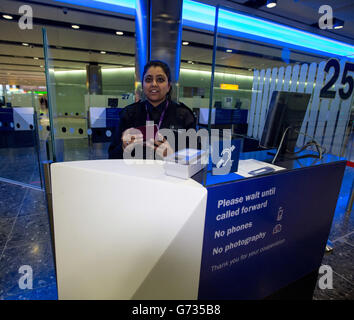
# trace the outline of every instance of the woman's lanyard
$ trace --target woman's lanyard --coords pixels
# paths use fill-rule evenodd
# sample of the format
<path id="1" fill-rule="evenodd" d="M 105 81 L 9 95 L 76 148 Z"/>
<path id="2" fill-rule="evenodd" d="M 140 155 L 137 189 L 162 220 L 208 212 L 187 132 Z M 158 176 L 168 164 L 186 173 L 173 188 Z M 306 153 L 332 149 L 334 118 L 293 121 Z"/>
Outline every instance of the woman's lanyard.
<path id="1" fill-rule="evenodd" d="M 164 118 L 165 112 L 166 111 L 168 107 L 169 102 L 167 99 L 166 105 L 161 114 L 158 126 L 158 130 L 159 130 L 161 125 Z M 150 121 L 150 116 L 148 111 L 147 104 L 145 104 L 146 111 L 147 115 L 147 121 Z"/>

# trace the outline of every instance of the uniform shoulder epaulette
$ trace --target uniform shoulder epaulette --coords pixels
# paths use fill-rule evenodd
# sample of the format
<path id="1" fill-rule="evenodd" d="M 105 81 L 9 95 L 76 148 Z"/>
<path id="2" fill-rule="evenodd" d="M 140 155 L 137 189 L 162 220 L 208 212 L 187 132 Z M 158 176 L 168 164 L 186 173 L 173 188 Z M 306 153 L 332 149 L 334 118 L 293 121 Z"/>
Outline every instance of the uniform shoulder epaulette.
<path id="1" fill-rule="evenodd" d="M 185 109 L 192 113 L 194 112 L 187 106 L 182 102 L 178 102 L 178 106 L 183 109 Z"/>

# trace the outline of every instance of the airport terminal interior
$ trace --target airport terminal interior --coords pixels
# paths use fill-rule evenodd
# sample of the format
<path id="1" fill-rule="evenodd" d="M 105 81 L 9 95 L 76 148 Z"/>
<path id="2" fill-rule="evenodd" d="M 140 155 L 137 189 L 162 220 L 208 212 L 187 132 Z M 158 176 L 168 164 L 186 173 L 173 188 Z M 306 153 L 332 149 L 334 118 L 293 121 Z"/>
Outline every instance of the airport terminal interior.
<path id="1" fill-rule="evenodd" d="M 141 93 L 141 84 L 137 70 L 143 66 L 140 40 L 137 29 L 138 11 L 135 0 L 100 1 L 50 0 L 0 0 L 0 300 L 57 300 L 58 296 L 46 184 L 48 177 L 45 164 L 53 162 L 108 159 L 108 149 L 117 120 L 117 111 L 138 100 Z M 259 144 L 272 92 L 276 90 L 312 94 L 311 108 L 307 113 L 297 143 L 303 145 L 313 136 L 328 154 L 343 158 L 347 163 L 322 264 L 333 268 L 333 289 L 321 289 L 317 284 L 312 300 L 354 300 L 354 213 L 352 208 L 354 179 L 354 131 L 353 78 L 354 40 L 354 3 L 350 0 L 278 0 L 273 7 L 265 0 L 183 0 L 177 49 L 174 55 L 173 99 L 187 105 L 195 114 L 198 128 L 232 129 L 232 136 L 243 139 L 243 152 L 260 151 Z M 19 287 L 19 267 L 30 264 L 34 270 L 32 290 L 24 290 Z M 243 121 L 211 123 L 220 110 L 232 110 L 244 115 Z M 333 9 L 333 28 L 321 28 L 323 12 L 318 11 L 324 3 Z M 176 24 L 167 14 L 161 13 L 159 23 Z M 326 92 L 331 98 L 322 95 L 324 82 L 328 84 Z M 165 40 L 166 35 L 159 36 L 160 29 L 151 33 Z M 173 50 L 167 39 L 165 50 Z M 162 2 L 151 0 L 152 5 L 158 6 Z M 347 89 L 336 89 L 347 83 Z"/>

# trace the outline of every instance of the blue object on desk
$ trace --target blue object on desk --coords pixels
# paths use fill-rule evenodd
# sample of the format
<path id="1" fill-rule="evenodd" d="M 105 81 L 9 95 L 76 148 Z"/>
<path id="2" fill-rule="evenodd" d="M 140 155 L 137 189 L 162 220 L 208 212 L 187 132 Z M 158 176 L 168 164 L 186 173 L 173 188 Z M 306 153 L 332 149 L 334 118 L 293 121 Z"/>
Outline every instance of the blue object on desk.
<path id="1" fill-rule="evenodd" d="M 274 168 L 267 166 L 264 167 L 250 171 L 247 173 L 254 176 L 267 173 L 274 172 L 275 170 Z"/>

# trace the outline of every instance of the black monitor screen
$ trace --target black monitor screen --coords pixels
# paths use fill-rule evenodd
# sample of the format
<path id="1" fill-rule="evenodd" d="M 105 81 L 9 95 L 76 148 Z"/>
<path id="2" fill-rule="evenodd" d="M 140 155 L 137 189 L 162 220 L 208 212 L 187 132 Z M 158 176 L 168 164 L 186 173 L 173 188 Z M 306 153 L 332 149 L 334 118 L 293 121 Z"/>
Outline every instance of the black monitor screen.
<path id="1" fill-rule="evenodd" d="M 214 108 L 222 108 L 222 102 L 220 101 L 215 101 L 214 106 Z"/>
<path id="2" fill-rule="evenodd" d="M 242 103 L 240 99 L 236 99 L 235 106 L 233 106 L 237 109 L 240 109 L 242 105 Z"/>
<path id="3" fill-rule="evenodd" d="M 118 106 L 118 98 L 108 98 L 108 106 L 113 108 L 117 108 Z"/>
<path id="4" fill-rule="evenodd" d="M 293 152 L 296 145 L 297 140 L 307 108 L 310 100 L 311 94 L 290 92 L 274 91 L 271 99 L 263 132 L 260 144 L 264 147 L 273 148 L 278 148 L 280 144 L 283 135 L 288 127 L 289 128 L 285 137 L 280 153 L 286 153 L 286 151 Z"/>

